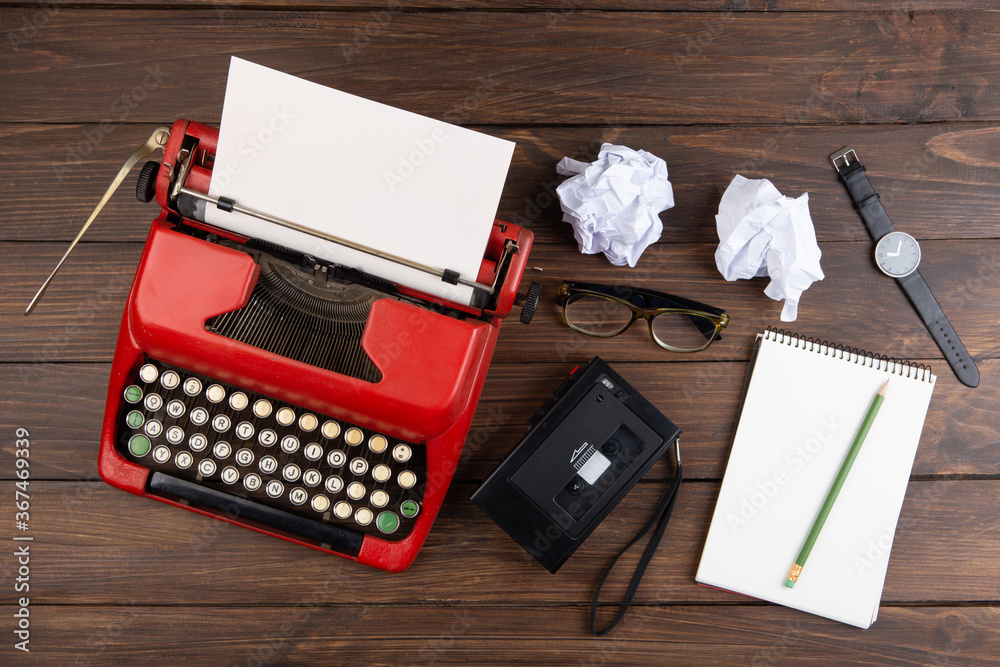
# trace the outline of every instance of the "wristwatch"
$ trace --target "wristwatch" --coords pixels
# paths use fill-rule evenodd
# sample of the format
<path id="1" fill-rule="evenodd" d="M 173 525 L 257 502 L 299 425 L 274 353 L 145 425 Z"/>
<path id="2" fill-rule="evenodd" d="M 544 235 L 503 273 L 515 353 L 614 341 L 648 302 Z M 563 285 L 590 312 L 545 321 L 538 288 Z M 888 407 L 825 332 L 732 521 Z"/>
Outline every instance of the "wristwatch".
<path id="1" fill-rule="evenodd" d="M 978 386 L 980 374 L 977 367 L 918 270 L 921 254 L 919 243 L 911 235 L 895 230 L 877 194 L 870 183 L 854 149 L 848 146 L 832 154 L 830 159 L 848 190 L 875 244 L 875 263 L 883 273 L 895 279 L 913 306 L 960 381 L 967 386 L 974 387 Z"/>

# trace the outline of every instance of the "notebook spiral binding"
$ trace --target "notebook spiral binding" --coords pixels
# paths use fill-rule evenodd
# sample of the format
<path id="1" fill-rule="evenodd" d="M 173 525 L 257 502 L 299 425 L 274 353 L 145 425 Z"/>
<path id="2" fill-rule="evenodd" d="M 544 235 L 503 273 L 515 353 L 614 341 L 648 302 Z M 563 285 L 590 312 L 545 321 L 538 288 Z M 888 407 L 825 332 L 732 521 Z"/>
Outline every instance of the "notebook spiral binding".
<path id="1" fill-rule="evenodd" d="M 803 337 L 783 329 L 765 327 L 763 337 L 777 342 L 845 360 L 880 370 L 884 370 L 897 375 L 909 378 L 911 377 L 923 381 L 931 381 L 932 370 L 929 365 L 891 357 L 811 337 Z"/>

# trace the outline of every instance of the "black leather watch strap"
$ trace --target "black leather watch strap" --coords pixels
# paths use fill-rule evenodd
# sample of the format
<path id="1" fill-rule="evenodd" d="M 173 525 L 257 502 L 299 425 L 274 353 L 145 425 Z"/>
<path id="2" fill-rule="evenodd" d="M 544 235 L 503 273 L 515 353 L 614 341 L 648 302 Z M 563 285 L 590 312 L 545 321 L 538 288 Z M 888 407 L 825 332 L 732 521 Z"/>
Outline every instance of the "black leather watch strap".
<path id="1" fill-rule="evenodd" d="M 978 369 L 919 272 L 915 271 L 909 275 L 896 280 L 917 312 L 958 378 L 966 385 L 976 387 L 980 381 Z M 848 146 L 829 156 L 834 166 L 848 190 L 870 235 L 875 242 L 895 230 L 880 200 L 879 195 L 875 192 L 855 151 Z"/>
<path id="2" fill-rule="evenodd" d="M 921 275 L 916 272 L 896 280 L 921 318 L 931 335 L 945 356 L 960 381 L 970 387 L 975 387 L 979 385 L 980 374 L 977 367 Z"/>

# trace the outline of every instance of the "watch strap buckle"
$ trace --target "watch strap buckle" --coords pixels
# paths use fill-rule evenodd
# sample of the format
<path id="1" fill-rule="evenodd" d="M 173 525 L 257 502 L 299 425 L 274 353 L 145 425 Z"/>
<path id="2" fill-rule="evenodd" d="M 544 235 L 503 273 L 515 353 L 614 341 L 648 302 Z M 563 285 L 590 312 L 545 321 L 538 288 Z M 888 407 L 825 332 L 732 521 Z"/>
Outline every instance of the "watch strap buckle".
<path id="1" fill-rule="evenodd" d="M 852 163 L 849 156 L 853 155 L 854 163 L 861 163 L 854 149 L 850 146 L 846 146 L 830 155 L 830 159 L 835 169 L 840 172 L 842 167 L 838 166 L 838 161 L 842 160 L 844 169 Z"/>

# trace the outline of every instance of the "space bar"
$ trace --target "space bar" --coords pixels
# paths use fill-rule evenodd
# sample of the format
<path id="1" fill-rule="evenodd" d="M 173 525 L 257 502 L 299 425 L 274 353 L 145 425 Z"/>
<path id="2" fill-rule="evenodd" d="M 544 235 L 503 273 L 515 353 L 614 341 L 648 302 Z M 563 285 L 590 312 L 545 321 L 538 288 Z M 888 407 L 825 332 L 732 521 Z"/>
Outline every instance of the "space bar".
<path id="1" fill-rule="evenodd" d="M 322 523 L 275 508 L 264 505 L 158 472 L 154 472 L 150 478 L 149 489 L 180 498 L 221 511 L 226 517 L 245 519 L 292 533 L 318 542 L 336 551 L 355 557 L 359 555 L 364 535 L 339 527 Z"/>

